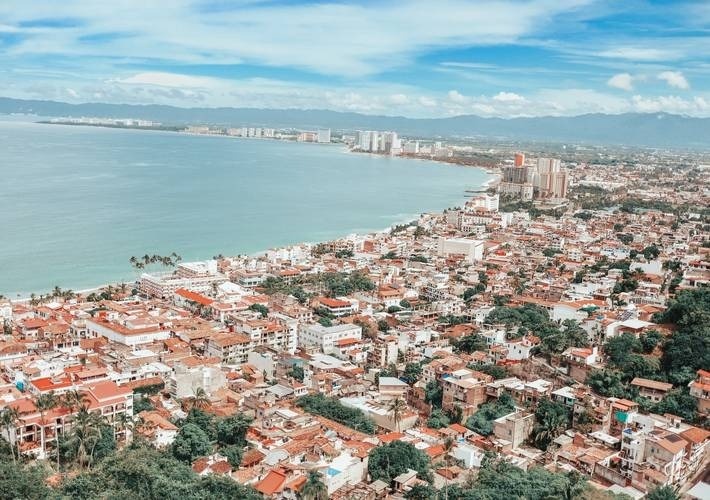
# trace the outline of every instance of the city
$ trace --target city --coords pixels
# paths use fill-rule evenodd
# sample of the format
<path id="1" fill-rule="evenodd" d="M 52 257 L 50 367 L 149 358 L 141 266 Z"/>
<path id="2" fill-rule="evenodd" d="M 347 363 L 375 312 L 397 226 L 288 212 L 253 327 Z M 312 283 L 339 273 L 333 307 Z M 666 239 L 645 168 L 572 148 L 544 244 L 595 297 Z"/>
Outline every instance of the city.
<path id="1" fill-rule="evenodd" d="M 180 256 L 132 259 L 138 279 L 81 295 L 61 289 L 23 301 L 0 300 L 4 331 L 0 349 L 3 371 L 2 432 L 14 460 L 33 458 L 45 461 L 59 478 L 75 466 L 88 470 L 113 448 L 125 448 L 130 457 L 147 445 L 192 467 L 199 476 L 214 475 L 244 485 L 244 497 L 292 498 L 316 484 L 331 498 L 430 498 L 437 489 L 455 497 L 471 485 L 495 492 L 502 482 L 485 483 L 484 469 L 534 489 L 533 473 L 550 483 L 547 494 L 562 495 L 555 482 L 585 498 L 639 498 L 662 487 L 676 488 L 702 499 L 709 446 L 710 380 L 707 335 L 708 287 L 708 166 L 698 162 L 670 171 L 661 155 L 648 152 L 632 162 L 600 164 L 516 154 L 501 155 L 496 181 L 460 207 L 430 214 L 383 232 L 270 250 L 259 256 L 219 256 L 203 262 L 181 262 Z M 359 133 L 354 148 L 362 146 L 377 133 Z M 397 135 L 390 132 L 389 147 L 399 148 Z M 156 261 L 175 269 L 158 271 Z"/>
<path id="2" fill-rule="evenodd" d="M 0 500 L 710 500 L 710 2 L 701 0 L 484 0 L 180 0 L 171 2 L 70 0 L 2 0 L 0 12 Z"/>

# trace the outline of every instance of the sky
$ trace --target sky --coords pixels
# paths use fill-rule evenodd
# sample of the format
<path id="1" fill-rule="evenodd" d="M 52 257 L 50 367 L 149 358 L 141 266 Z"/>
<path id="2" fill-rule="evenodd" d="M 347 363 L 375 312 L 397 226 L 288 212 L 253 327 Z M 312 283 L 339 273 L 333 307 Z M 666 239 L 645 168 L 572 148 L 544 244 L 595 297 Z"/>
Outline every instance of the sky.
<path id="1" fill-rule="evenodd" d="M 415 117 L 443 117 L 465 114 L 504 117 L 636 112 L 665 112 L 704 117 L 710 116 L 710 0 L 691 1 L 609 0 L 418 0 L 312 1 L 282 0 L 0 0 L 0 96 L 73 102 L 99 102 L 141 104 L 167 104 L 184 107 L 244 107 L 322 109 Z"/>

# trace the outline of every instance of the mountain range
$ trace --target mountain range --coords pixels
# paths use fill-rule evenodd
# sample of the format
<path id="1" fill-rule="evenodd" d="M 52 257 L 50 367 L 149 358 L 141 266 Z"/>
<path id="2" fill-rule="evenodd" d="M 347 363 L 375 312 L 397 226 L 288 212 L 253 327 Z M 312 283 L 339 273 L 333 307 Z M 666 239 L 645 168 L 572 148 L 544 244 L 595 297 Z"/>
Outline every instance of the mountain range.
<path id="1" fill-rule="evenodd" d="M 266 126 L 274 128 L 296 128 L 305 129 L 328 128 L 336 130 L 395 130 L 401 135 L 423 137 L 482 137 L 495 139 L 659 147 L 674 147 L 699 149 L 710 149 L 710 118 L 698 118 L 665 113 L 587 114 L 567 117 L 551 116 L 542 117 L 492 118 L 469 115 L 441 118 L 413 118 L 321 110 L 238 108 L 184 108 L 165 105 L 147 105 L 92 103 L 76 104 L 44 100 L 25 100 L 0 97 L 0 114 L 33 114 L 45 117 L 80 117 L 129 118 L 151 120 L 167 125 L 206 124 L 218 126 Z"/>

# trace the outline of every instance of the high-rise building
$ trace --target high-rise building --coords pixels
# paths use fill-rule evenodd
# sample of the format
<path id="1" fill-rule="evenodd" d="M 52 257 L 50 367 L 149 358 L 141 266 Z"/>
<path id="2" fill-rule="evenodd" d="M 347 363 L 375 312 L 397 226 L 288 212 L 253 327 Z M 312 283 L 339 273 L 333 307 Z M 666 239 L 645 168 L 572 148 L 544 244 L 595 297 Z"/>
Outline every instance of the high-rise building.
<path id="1" fill-rule="evenodd" d="M 331 141 L 331 130 L 329 129 L 319 129 L 317 133 L 317 142 L 322 143 L 330 143 Z"/>
<path id="2" fill-rule="evenodd" d="M 537 171 L 534 180 L 534 186 L 538 197 L 566 198 L 568 183 L 568 175 L 566 171 L 562 170 L 560 159 L 539 158 L 537 162 Z"/>

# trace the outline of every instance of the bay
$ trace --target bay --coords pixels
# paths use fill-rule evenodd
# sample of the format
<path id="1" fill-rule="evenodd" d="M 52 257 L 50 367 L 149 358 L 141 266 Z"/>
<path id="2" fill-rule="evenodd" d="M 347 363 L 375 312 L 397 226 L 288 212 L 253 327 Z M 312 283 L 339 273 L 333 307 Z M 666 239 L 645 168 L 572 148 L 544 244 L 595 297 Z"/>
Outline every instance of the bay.
<path id="1" fill-rule="evenodd" d="M 247 254 L 305 241 L 321 241 L 355 233 L 373 232 L 415 218 L 421 213 L 462 204 L 466 190 L 479 187 L 491 177 L 481 169 L 449 165 L 438 162 L 349 153 L 342 146 L 190 135 L 175 133 L 0 121 L 0 293 L 10 298 L 49 291 L 55 286 L 77 290 L 112 282 L 131 282 L 137 277 L 127 261 L 131 255 L 179 253 L 185 261 L 205 259 L 220 253 L 227 255 Z"/>

